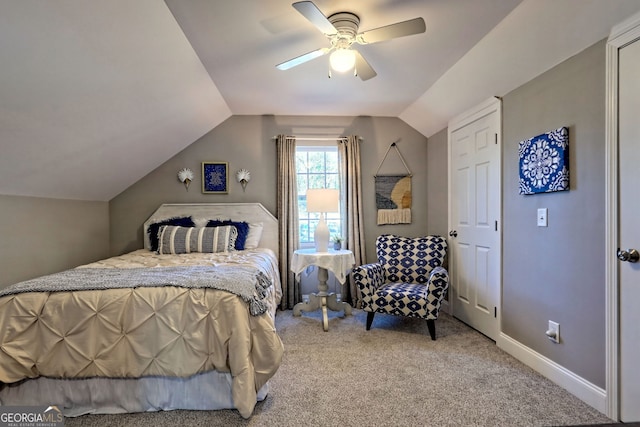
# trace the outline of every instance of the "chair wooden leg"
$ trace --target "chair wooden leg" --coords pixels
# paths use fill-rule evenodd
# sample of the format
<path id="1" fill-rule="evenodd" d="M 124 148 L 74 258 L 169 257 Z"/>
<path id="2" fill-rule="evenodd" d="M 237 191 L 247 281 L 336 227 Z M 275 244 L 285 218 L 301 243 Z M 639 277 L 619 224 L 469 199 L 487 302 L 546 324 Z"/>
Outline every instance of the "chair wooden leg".
<path id="1" fill-rule="evenodd" d="M 375 313 L 373 312 L 368 312 L 367 314 L 366 329 L 367 331 L 370 330 L 374 317 Z"/>
<path id="2" fill-rule="evenodd" d="M 435 321 L 432 319 L 427 319 L 427 324 L 430 335 L 432 340 L 436 340 L 435 325 Z"/>

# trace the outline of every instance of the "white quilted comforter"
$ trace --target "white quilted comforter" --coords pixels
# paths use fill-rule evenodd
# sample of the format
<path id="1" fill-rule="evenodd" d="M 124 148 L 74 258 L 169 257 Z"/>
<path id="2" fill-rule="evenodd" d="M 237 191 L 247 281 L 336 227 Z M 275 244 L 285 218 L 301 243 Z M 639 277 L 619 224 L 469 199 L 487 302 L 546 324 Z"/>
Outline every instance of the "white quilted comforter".
<path id="1" fill-rule="evenodd" d="M 280 282 L 275 254 L 266 248 L 221 254 L 159 255 L 144 249 L 77 268 L 115 268 L 220 265 L 255 266 L 274 283 L 267 291 L 267 313 L 252 317 L 247 303 L 237 295 L 222 290 L 168 286 L 56 292 L 30 292 L 4 296 L 0 302 L 0 383 L 10 383 L 41 376 L 56 378 L 87 378 L 91 377 L 136 378 L 151 376 L 186 377 L 213 370 L 232 373 L 233 379 L 232 392 L 235 405 L 244 417 L 250 416 L 255 405 L 257 392 L 277 370 L 281 362 L 283 347 L 274 325 L 275 311 L 281 295 Z"/>

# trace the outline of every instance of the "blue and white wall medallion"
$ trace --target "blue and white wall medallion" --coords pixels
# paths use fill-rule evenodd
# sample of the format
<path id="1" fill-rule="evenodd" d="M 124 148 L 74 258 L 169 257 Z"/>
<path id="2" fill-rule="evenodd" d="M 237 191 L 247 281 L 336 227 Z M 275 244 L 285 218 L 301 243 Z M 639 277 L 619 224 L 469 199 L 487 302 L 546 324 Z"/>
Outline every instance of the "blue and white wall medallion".
<path id="1" fill-rule="evenodd" d="M 538 193 L 562 191 L 569 190 L 569 153 L 568 148 L 569 140 L 567 126 L 519 142 L 519 193 L 524 195 Z"/>

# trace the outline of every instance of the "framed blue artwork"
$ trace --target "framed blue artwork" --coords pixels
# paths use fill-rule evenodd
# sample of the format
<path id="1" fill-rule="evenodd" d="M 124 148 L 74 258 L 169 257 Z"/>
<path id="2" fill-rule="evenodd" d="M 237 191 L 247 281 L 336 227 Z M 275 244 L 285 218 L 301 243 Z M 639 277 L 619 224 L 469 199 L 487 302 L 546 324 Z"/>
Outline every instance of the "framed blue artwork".
<path id="1" fill-rule="evenodd" d="M 519 143 L 519 194 L 525 195 L 569 190 L 569 139 L 567 126 L 530 138 Z"/>
<path id="2" fill-rule="evenodd" d="M 202 162 L 202 193 L 227 194 L 228 192 L 228 163 L 224 162 Z"/>

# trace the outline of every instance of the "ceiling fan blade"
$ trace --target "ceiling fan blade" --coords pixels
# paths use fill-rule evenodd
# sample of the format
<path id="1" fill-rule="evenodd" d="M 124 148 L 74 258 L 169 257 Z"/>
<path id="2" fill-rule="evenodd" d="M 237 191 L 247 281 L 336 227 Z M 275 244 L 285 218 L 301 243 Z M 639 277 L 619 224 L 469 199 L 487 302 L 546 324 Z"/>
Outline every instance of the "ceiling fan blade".
<path id="1" fill-rule="evenodd" d="M 370 44 L 392 39 L 425 32 L 426 26 L 423 18 L 420 17 L 378 28 L 357 34 L 356 41 L 361 44 Z"/>
<path id="2" fill-rule="evenodd" d="M 356 75 L 360 77 L 362 81 L 365 81 L 372 78 L 376 76 L 377 74 L 371 66 L 365 59 L 360 52 L 354 49 L 355 54 L 356 58 L 355 71 Z"/>
<path id="3" fill-rule="evenodd" d="M 327 18 L 317 7 L 312 1 L 301 1 L 292 4 L 292 6 L 323 33 L 326 35 L 333 35 L 337 34 L 337 30 Z"/>
<path id="4" fill-rule="evenodd" d="M 276 68 L 280 70 L 287 70 L 291 68 L 314 59 L 322 56 L 327 54 L 331 49 L 329 48 L 322 48 L 304 54 L 284 62 L 277 65 L 276 64 Z"/>

